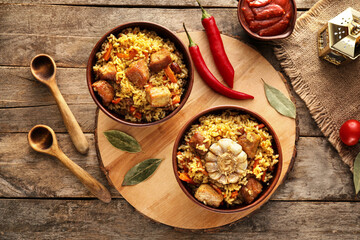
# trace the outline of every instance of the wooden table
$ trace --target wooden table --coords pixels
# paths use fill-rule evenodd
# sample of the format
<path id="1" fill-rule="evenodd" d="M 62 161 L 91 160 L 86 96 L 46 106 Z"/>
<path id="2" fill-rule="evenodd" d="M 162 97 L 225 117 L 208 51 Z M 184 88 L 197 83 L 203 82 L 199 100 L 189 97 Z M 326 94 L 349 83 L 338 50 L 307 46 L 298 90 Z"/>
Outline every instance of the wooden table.
<path id="1" fill-rule="evenodd" d="M 294 166 L 287 179 L 272 197 L 270 201 L 252 215 L 233 224 L 216 229 L 194 231 L 177 229 L 155 222 L 140 214 L 119 195 L 107 182 L 99 167 L 95 149 L 94 135 L 96 107 L 87 90 L 85 72 L 86 63 L 91 50 L 98 39 L 108 30 L 124 22 L 141 20 L 157 22 L 175 31 L 182 31 L 182 22 L 186 23 L 190 31 L 203 30 L 200 20 L 200 11 L 194 0 L 163 1 L 105 0 L 39 0 L 1 0 L 0 11 L 0 208 L 0 239 L 67 238 L 96 239 L 174 239 L 179 238 L 226 239 L 360 239 L 360 199 L 355 196 L 351 172 L 321 133 L 303 103 L 294 92 L 299 120 L 299 139 L 297 145 L 297 155 Z M 36 124 L 50 125 L 57 133 L 60 146 L 67 155 L 111 190 L 113 201 L 109 204 L 103 203 L 93 197 L 74 176 L 55 159 L 35 152 L 29 147 L 26 136 L 28 131 Z M 66 130 L 54 100 L 47 88 L 32 77 L 29 67 L 30 59 L 41 52 L 52 55 L 58 65 L 57 78 L 59 87 L 90 143 L 90 152 L 85 156 L 77 153 Z M 215 17 L 222 33 L 236 37 L 253 46 L 263 54 L 276 69 L 280 69 L 269 45 L 249 39 L 238 24 L 236 11 L 237 0 L 209 0 L 202 2 Z M 317 0 L 297 0 L 299 15 L 312 6 Z"/>

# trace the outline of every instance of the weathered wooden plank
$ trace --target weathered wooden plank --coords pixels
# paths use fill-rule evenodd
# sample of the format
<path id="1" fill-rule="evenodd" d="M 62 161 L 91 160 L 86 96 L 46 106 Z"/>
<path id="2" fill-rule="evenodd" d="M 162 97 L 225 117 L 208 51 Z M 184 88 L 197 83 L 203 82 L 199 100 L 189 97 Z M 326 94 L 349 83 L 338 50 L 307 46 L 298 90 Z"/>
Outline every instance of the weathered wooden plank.
<path id="1" fill-rule="evenodd" d="M 47 155 L 36 152 L 30 148 L 27 139 L 27 134 L 0 134 L 0 197 L 47 197 L 93 197 L 91 193 L 82 185 L 80 181 L 55 158 Z M 120 195 L 114 188 L 110 188 L 104 176 L 99 167 L 94 144 L 94 134 L 86 134 L 87 140 L 89 141 L 90 149 L 87 155 L 82 155 L 78 153 L 72 143 L 68 134 L 57 134 L 58 141 L 61 148 L 67 156 L 111 190 L 114 197 Z"/>
<path id="2" fill-rule="evenodd" d="M 27 4 L 50 4 L 73 5 L 83 5 L 87 6 L 91 5 L 96 6 L 122 6 L 145 7 L 198 7 L 197 3 L 193 0 L 185 0 L 179 1 L 165 0 L 161 1 L 151 0 L 143 0 L 139 1 L 129 0 L 115 0 L 111 1 L 101 0 L 94 1 L 94 0 L 41 0 L 3 0 L 2 2 L 8 3 Z M 237 7 L 239 1 L 235 0 L 208 0 L 202 1 L 203 7 Z M 297 7 L 302 9 L 309 8 L 316 3 L 316 0 L 296 0 Z"/>
<path id="3" fill-rule="evenodd" d="M 164 0 L 160 1 L 152 0 L 143 0 L 139 1 L 129 0 L 117 0 L 113 1 L 99 0 L 96 1 L 92 0 L 62 0 L 58 1 L 54 0 L 6 0 L 2 1 L 7 3 L 24 4 L 52 4 L 67 5 L 102 6 L 123 6 L 130 7 L 128 6 L 135 7 L 196 7 L 198 6 L 195 0 L 184 0 L 178 1 Z M 206 7 L 236 7 L 239 1 L 235 0 L 204 0 L 202 4 Z"/>
<path id="4" fill-rule="evenodd" d="M 58 132 L 66 132 L 66 129 L 59 111 L 57 105 L 49 105 L 47 106 L 42 106 L 27 108 L 10 108 L 0 109 L 0 132 L 26 132 L 30 130 L 34 125 L 39 124 L 43 124 L 48 125 Z M 96 106 L 93 102 L 93 104 L 85 104 L 69 105 L 70 108 L 78 122 L 84 133 L 85 132 L 93 132 L 95 127 L 95 114 Z"/>
<path id="5" fill-rule="evenodd" d="M 348 200 L 352 199 L 360 202 L 360 198 L 355 195 L 354 187 L 351 173 L 348 167 L 341 159 L 336 151 L 327 140 L 326 138 L 312 137 L 300 137 L 297 146 L 297 156 L 292 170 L 283 184 L 279 188 L 273 197 L 273 199 L 316 200 L 314 199 L 331 200 L 340 199 L 344 197 Z"/>
<path id="6" fill-rule="evenodd" d="M 8 108 L 0 110 L 0 132 L 26 132 L 34 125 L 40 122 L 50 125 L 57 131 L 63 132 L 66 131 L 59 112 L 55 104 L 55 101 L 46 86 L 36 81 L 32 75 L 28 67 L 0 67 L 0 91 L 2 94 L 0 101 L 0 108 Z M 94 115 L 96 107 L 88 91 L 86 80 L 86 70 L 83 68 L 79 69 L 75 68 L 58 68 L 56 76 L 59 88 L 67 102 L 74 111 L 75 116 L 78 120 L 84 131 L 91 132 L 94 128 Z M 299 118 L 300 136 L 322 136 L 317 126 L 310 116 L 309 112 L 303 102 L 297 97 L 296 99 Z M 25 116 L 28 121 L 23 121 Z M 297 95 L 292 91 L 293 96 Z"/>
<path id="7" fill-rule="evenodd" d="M 35 152 L 29 147 L 25 133 L 18 134 L 0 134 L 0 158 L 2 159 L 0 163 L 0 197 L 32 197 L 36 198 L 51 197 L 93 197 L 71 173 L 62 166 L 55 158 Z M 360 199 L 355 198 L 352 181 L 352 175 L 347 166 L 343 163 L 327 141 L 323 138 L 313 138 L 307 137 L 299 139 L 298 146 L 298 155 L 296 159 L 294 168 L 290 173 L 288 178 L 278 190 L 272 199 L 277 200 L 345 200 L 359 201 Z M 106 183 L 105 177 L 100 170 L 95 150 L 94 136 L 91 133 L 86 135 L 90 145 L 90 152 L 85 156 L 77 153 L 68 135 L 69 134 L 57 134 L 60 146 L 69 157 L 103 183 Z M 112 193 L 117 197 L 116 190 L 112 188 Z"/>
<path id="8" fill-rule="evenodd" d="M 0 53 L 2 57 L 0 60 L 0 65 L 28 66 L 31 59 L 34 55 L 44 52 L 49 54 L 56 59 L 58 66 L 67 67 L 85 67 L 90 53 L 94 45 L 103 34 L 112 28 L 122 23 L 132 21 L 153 21 L 164 25 L 174 31 L 183 31 L 182 26 L 182 22 L 187 23 L 189 30 L 203 30 L 200 20 L 200 13 L 194 9 L 189 12 L 179 9 L 157 9 L 153 8 L 149 9 L 129 8 L 124 9 L 108 8 L 99 9 L 90 7 L 58 6 L 18 5 L 4 5 L 0 10 L 1 21 L 0 44 Z M 214 9 L 214 16 L 217 15 L 219 28 L 225 33 L 229 35 L 241 35 L 242 31 L 237 19 L 236 10 L 219 11 Z M 194 21 L 187 16 L 195 16 L 199 14 L 199 21 Z M 145 10 L 148 14 L 142 14 Z M 235 24 L 228 24 L 229 21 Z"/>
<path id="9" fill-rule="evenodd" d="M 201 22 L 201 13 L 200 9 L 185 9 L 147 8 L 120 8 L 104 7 L 100 8 L 73 6 L 49 5 L 2 5 L 0 12 L 2 29 L 0 33 L 15 34 L 19 33 L 26 34 L 32 34 L 50 36 L 68 36 L 91 37 L 99 37 L 117 25 L 131 21 L 150 21 L 162 24 L 174 31 L 183 30 L 182 23 L 185 22 L 190 28 L 203 29 Z M 237 12 L 236 8 L 224 9 L 212 8 L 208 9 L 217 20 L 217 23 L 223 32 L 229 32 L 236 26 L 239 30 L 241 28 L 237 18 Z"/>
<path id="10" fill-rule="evenodd" d="M 150 220 L 136 211 L 122 199 L 113 200 L 109 205 L 96 200 L 65 200 L 61 201 L 53 200 L 14 200 L 0 199 L 0 214 L 3 218 L 0 224 L 0 238 L 5 239 L 67 239 L 71 238 L 84 239 L 221 239 L 244 239 L 359 239 L 360 231 L 358 225 L 360 217 L 360 202 L 300 202 L 296 204 L 292 202 L 277 202 L 271 201 L 262 208 L 249 217 L 217 230 L 197 231 L 179 230 Z"/>
<path id="11" fill-rule="evenodd" d="M 37 106 L 52 105 L 56 104 L 55 100 L 47 87 L 43 84 L 37 81 L 32 75 L 29 67 L 0 67 L 0 91 L 2 94 L 0 101 L 0 108 L 9 107 L 32 107 Z M 70 68 L 66 69 L 62 68 L 57 69 L 56 77 L 57 83 L 61 92 L 68 104 L 75 105 L 92 104 L 93 101 L 89 93 L 86 81 L 86 69 L 82 68 Z"/>
<path id="12" fill-rule="evenodd" d="M 130 21 L 145 20 L 161 23 L 174 31 L 183 31 L 182 26 L 182 22 L 187 23 L 188 29 L 195 31 L 202 31 L 203 28 L 200 21 L 194 21 L 187 16 L 196 16 L 196 10 L 188 10 L 189 12 L 178 9 L 150 9 L 128 8 L 124 9 L 104 8 L 99 12 L 90 7 L 82 8 L 71 6 L 40 6 L 28 5 L 24 6 L 16 5 L 4 5 L 0 10 L 1 21 L 0 44 L 0 65 L 24 66 L 28 66 L 32 57 L 39 53 L 47 53 L 54 57 L 59 67 L 85 67 L 91 50 L 102 34 L 119 24 Z M 274 66 L 278 66 L 277 62 L 269 45 L 252 40 L 245 34 L 237 20 L 236 10 L 227 9 L 225 10 L 213 9 L 220 30 L 225 34 L 238 37 L 244 41 L 255 46 Z M 144 15 L 147 19 L 136 18 L 137 15 L 141 15 L 145 9 L 148 14 Z M 103 21 L 99 21 L 88 16 L 98 16 Z M 51 15 L 51 21 L 48 20 Z"/>
<path id="13" fill-rule="evenodd" d="M 120 24 L 131 21 L 149 21 L 158 23 L 163 25 L 174 31 L 183 31 L 182 23 L 185 22 L 190 30 L 204 30 L 200 20 L 201 16 L 199 9 L 174 9 L 152 8 L 102 8 L 71 6 L 47 5 L 3 5 L 0 10 L 1 22 L 1 43 L 0 48 L 10 47 L 21 52 L 19 53 L 35 52 L 41 48 L 55 52 L 56 50 L 60 52 L 67 48 L 68 59 L 78 58 L 78 54 L 82 51 L 75 51 L 71 44 L 74 40 L 74 45 L 78 47 L 81 45 L 76 41 L 83 41 L 86 47 L 89 41 L 92 43 L 88 51 L 90 51 L 95 42 L 106 32 Z M 218 27 L 224 34 L 241 37 L 245 35 L 238 21 L 236 9 L 232 8 L 221 9 L 217 8 L 212 8 L 208 10 L 216 19 Z M 4 61 L 11 61 L 5 54 Z M 194 21 L 193 16 L 198 16 L 198 21 Z M 22 63 L 13 60 L 13 65 Z M 81 37 L 78 39 L 73 39 L 73 37 Z M 85 51 L 87 55 L 90 53 Z"/>

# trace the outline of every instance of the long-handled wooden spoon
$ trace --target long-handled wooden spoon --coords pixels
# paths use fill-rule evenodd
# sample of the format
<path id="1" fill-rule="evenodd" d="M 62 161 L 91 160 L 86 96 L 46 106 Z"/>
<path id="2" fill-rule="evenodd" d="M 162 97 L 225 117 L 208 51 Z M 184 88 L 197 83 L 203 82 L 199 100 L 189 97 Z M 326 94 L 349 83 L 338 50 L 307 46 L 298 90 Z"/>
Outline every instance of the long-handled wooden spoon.
<path id="1" fill-rule="evenodd" d="M 67 157 L 62 151 L 59 147 L 56 137 L 55 133 L 49 126 L 43 125 L 35 125 L 30 131 L 28 135 L 28 140 L 30 145 L 35 151 L 47 154 L 55 157 L 59 159 L 86 187 L 98 198 L 105 203 L 109 203 L 111 200 L 111 196 L 109 192 L 106 188 L 87 172 Z"/>
<path id="2" fill-rule="evenodd" d="M 39 54 L 32 59 L 30 65 L 31 71 L 34 77 L 39 81 L 44 84 L 49 88 L 55 99 L 61 113 L 63 120 L 73 142 L 76 148 L 80 153 L 85 154 L 88 152 L 89 146 L 88 142 L 73 114 L 64 99 L 57 85 L 55 77 L 56 73 L 56 65 L 53 59 L 49 55 L 43 54 Z"/>

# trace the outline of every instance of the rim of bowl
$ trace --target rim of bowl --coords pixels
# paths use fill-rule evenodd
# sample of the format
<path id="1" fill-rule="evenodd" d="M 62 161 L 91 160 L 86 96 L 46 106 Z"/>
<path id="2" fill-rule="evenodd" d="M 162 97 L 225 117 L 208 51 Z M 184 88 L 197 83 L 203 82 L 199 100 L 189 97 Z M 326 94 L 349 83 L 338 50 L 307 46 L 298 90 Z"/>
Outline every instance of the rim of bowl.
<path id="1" fill-rule="evenodd" d="M 258 40 L 266 41 L 269 40 L 274 40 L 287 38 L 293 32 L 297 17 L 297 11 L 296 4 L 295 0 L 289 0 L 292 4 L 292 9 L 294 13 L 291 20 L 290 24 L 285 32 L 281 34 L 273 36 L 260 36 L 256 33 L 255 33 L 250 30 L 248 25 L 241 10 L 242 4 L 242 3 L 247 0 L 239 0 L 238 2 L 237 13 L 238 19 L 242 27 L 245 31 L 247 33 L 252 37 Z"/>
<path id="2" fill-rule="evenodd" d="M 194 202 L 198 205 L 204 208 L 214 212 L 221 213 L 232 213 L 241 212 L 252 208 L 257 205 L 265 199 L 273 190 L 279 181 L 282 169 L 283 161 L 283 157 L 280 143 L 279 139 L 271 125 L 261 116 L 257 113 L 246 108 L 234 105 L 221 105 L 206 109 L 202 111 L 194 116 L 182 127 L 177 136 L 174 144 L 172 156 L 173 172 L 174 170 L 175 177 L 180 187 L 185 194 Z M 269 132 L 273 137 L 273 140 L 276 145 L 277 154 L 279 154 L 279 161 L 276 166 L 276 170 L 274 176 L 271 181 L 270 185 L 266 187 L 265 191 L 261 193 L 260 197 L 250 204 L 236 208 L 230 209 L 224 209 L 214 208 L 206 205 L 197 200 L 186 188 L 184 183 L 179 179 L 178 175 L 177 158 L 178 147 L 181 143 L 183 139 L 184 134 L 189 130 L 190 126 L 197 122 L 200 117 L 210 113 L 222 112 L 225 110 L 233 110 L 248 114 L 256 119 L 260 122 L 264 124 L 268 128 Z"/>
<path id="3" fill-rule="evenodd" d="M 117 122 L 131 126 L 140 127 L 150 126 L 158 124 L 164 122 L 172 117 L 181 110 L 187 101 L 191 93 L 193 85 L 194 79 L 194 68 L 191 59 L 190 55 L 186 46 L 178 36 L 173 32 L 169 29 L 159 24 L 147 21 L 138 21 L 134 22 L 129 22 L 121 24 L 117 26 L 110 30 L 101 37 L 95 45 L 92 50 L 89 57 L 87 65 L 86 74 L 88 89 L 92 98 L 97 106 L 109 117 Z M 94 79 L 92 68 L 96 61 L 96 54 L 99 50 L 104 42 L 110 34 L 118 34 L 124 29 L 130 27 L 139 27 L 140 29 L 144 29 L 157 32 L 155 33 L 164 39 L 168 39 L 175 44 L 176 48 L 183 54 L 184 62 L 188 70 L 188 81 L 185 87 L 186 88 L 179 106 L 173 111 L 162 119 L 156 121 L 140 123 L 132 122 L 122 119 L 120 114 L 114 112 L 106 108 L 98 98 L 93 89 L 91 85 Z"/>

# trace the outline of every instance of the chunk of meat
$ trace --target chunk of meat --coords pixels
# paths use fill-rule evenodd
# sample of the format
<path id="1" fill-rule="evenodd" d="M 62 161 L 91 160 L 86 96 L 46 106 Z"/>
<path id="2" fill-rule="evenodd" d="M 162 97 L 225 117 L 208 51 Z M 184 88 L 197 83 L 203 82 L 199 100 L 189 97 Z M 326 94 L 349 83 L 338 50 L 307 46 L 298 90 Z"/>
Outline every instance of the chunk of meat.
<path id="1" fill-rule="evenodd" d="M 153 107 L 162 107 L 166 106 L 171 103 L 171 94 L 170 90 L 166 87 L 152 87 L 146 89 L 147 96 L 147 100 L 151 105 Z"/>
<path id="2" fill-rule="evenodd" d="M 104 80 L 109 80 L 116 81 L 116 68 L 114 64 L 110 62 L 108 62 L 108 63 L 99 68 L 97 72 L 96 73 L 99 79 Z"/>
<path id="3" fill-rule="evenodd" d="M 248 183 L 244 186 L 241 188 L 240 192 L 246 203 L 249 204 L 253 202 L 256 198 L 262 191 L 262 185 L 259 181 L 252 177 L 248 179 Z"/>
<path id="4" fill-rule="evenodd" d="M 113 99 L 115 95 L 115 92 L 113 86 L 108 83 L 107 81 L 103 80 L 99 80 L 92 84 L 94 91 L 97 91 L 101 98 L 104 105 L 107 106 L 110 104 Z"/>
<path id="5" fill-rule="evenodd" d="M 130 65 L 128 68 L 125 73 L 127 78 L 136 86 L 139 88 L 142 88 L 147 82 L 149 80 L 149 76 L 150 76 L 148 67 L 144 59 L 140 59 L 140 60 L 134 62 L 130 64 Z"/>
<path id="6" fill-rule="evenodd" d="M 213 207 L 219 207 L 222 201 L 223 201 L 223 198 L 222 194 L 218 193 L 215 189 L 208 184 L 201 184 L 199 188 L 196 191 L 194 196 L 197 199 L 201 202 L 202 202 L 206 205 Z"/>
<path id="7" fill-rule="evenodd" d="M 250 158 L 254 158 L 258 147 L 261 139 L 261 137 L 256 134 L 252 132 L 250 132 L 243 135 L 242 135 L 238 138 L 238 142 L 242 147 L 245 152 L 248 156 Z"/>
<path id="8" fill-rule="evenodd" d="M 166 49 L 162 49 L 158 51 L 152 54 L 151 53 L 149 67 L 151 71 L 155 72 L 159 72 L 160 71 L 169 65 L 172 61 L 170 56 L 170 52 Z"/>
<path id="9" fill-rule="evenodd" d="M 182 72 L 180 67 L 176 62 L 172 62 L 170 65 L 171 70 L 176 74 L 178 74 Z"/>
<path id="10" fill-rule="evenodd" d="M 202 156 L 206 154 L 208 152 L 201 149 L 197 149 L 197 146 L 203 145 L 204 144 L 206 149 L 208 149 L 210 147 L 210 143 L 209 142 L 205 142 L 205 138 L 199 131 L 195 132 L 193 136 L 191 137 L 189 141 L 189 145 L 194 148 L 197 153 Z"/>

